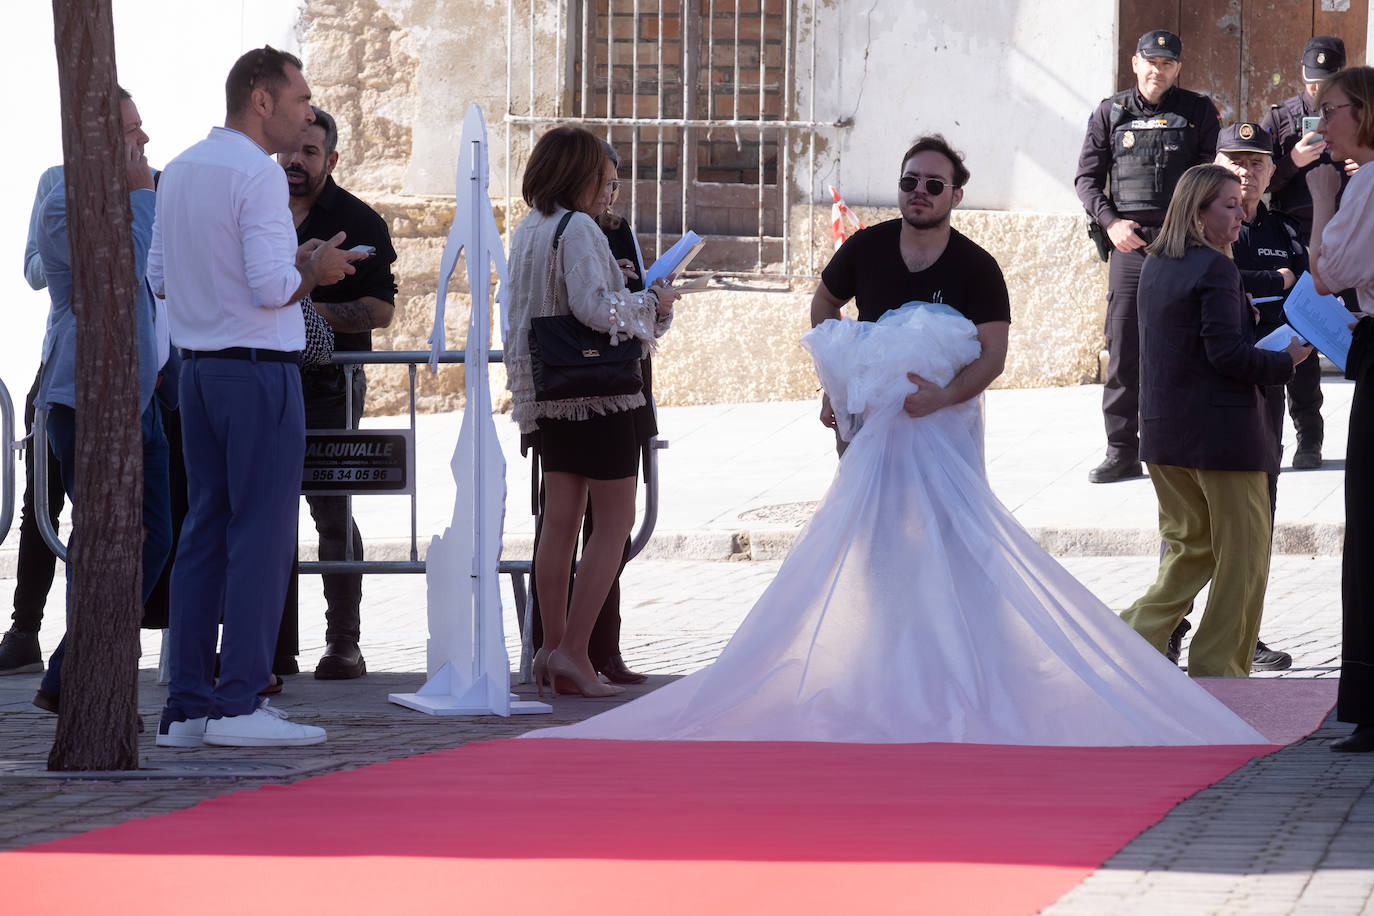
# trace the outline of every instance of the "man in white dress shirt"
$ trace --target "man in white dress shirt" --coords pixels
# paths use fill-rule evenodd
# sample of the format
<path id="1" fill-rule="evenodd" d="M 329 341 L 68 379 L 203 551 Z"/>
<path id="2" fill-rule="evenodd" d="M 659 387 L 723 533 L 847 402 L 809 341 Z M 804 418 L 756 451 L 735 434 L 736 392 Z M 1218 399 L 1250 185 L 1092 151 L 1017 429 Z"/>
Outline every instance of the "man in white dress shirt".
<path id="1" fill-rule="evenodd" d="M 300 299 L 316 286 L 333 284 L 354 271 L 350 263 L 363 255 L 340 250 L 343 232 L 327 242 L 312 240 L 297 247 L 285 175 L 271 154 L 296 150 L 312 120 L 311 93 L 296 57 L 266 46 L 239 57 L 226 80 L 226 122 L 168 164 L 160 179 L 148 279 L 155 293 L 168 299 L 172 340 L 184 356 L 180 393 L 189 508 L 173 567 L 169 634 L 171 681 L 157 736 L 157 745 L 299 746 L 324 742 L 324 729 L 292 723 L 265 706 L 258 693 L 269 683 L 272 655 L 293 555 L 304 448 L 304 416 L 298 358 L 305 341 Z M 223 620 L 219 681 L 214 680 L 216 634 Z"/>

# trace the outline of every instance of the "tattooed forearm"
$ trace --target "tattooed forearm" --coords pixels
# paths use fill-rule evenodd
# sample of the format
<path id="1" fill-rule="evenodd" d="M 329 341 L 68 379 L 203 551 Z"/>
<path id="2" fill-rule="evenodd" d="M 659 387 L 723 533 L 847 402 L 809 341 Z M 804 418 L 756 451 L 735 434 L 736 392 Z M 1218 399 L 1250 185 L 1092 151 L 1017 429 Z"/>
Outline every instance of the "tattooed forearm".
<path id="1" fill-rule="evenodd" d="M 364 297 L 360 299 L 342 302 L 326 303 L 317 301 L 313 303 L 316 310 L 329 324 L 335 332 L 355 333 L 389 326 L 395 305 L 373 297 Z"/>

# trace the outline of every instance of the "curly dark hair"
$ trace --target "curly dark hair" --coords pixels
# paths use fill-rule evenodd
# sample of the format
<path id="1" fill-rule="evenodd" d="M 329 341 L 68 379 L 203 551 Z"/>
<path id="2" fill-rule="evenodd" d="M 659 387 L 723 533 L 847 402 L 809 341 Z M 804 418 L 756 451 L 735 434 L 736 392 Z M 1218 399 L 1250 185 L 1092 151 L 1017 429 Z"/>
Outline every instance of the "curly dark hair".
<path id="1" fill-rule="evenodd" d="M 935 133 L 919 137 L 903 156 L 899 168 L 904 168 L 907 161 L 921 152 L 932 151 L 939 153 L 949 160 L 953 169 L 953 184 L 955 188 L 963 188 L 971 176 L 964 163 L 964 157 L 949 144 L 941 134 Z"/>

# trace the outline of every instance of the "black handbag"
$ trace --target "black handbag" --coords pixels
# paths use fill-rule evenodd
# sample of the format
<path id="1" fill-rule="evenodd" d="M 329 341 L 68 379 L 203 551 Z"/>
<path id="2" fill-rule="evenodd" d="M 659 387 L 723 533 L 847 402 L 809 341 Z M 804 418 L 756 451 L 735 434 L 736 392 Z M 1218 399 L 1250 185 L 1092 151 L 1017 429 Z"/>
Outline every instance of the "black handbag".
<path id="1" fill-rule="evenodd" d="M 541 317 L 531 318 L 528 343 L 536 401 L 544 401 L 607 397 L 633 394 L 642 390 L 641 361 L 642 351 L 637 340 L 631 338 L 612 346 L 609 333 L 594 331 L 570 314 L 552 315 L 557 277 L 559 241 L 572 213 L 564 214 L 555 234 L 549 272 Z"/>

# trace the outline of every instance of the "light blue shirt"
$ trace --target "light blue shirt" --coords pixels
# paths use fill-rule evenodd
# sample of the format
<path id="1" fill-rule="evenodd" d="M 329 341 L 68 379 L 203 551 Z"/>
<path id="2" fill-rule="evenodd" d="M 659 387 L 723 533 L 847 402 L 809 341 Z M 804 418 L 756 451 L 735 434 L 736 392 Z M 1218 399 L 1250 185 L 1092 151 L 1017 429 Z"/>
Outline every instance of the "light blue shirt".
<path id="1" fill-rule="evenodd" d="M 160 178 L 147 276 L 154 293 L 166 296 L 173 344 L 192 350 L 216 350 L 237 346 L 297 352 L 305 343 L 304 319 L 293 295 L 302 281 L 295 264 L 297 242 L 285 173 L 281 166 L 244 132 L 218 126 L 205 138 L 169 162 Z"/>
<path id="2" fill-rule="evenodd" d="M 34 290 L 42 290 L 47 284 L 43 263 L 38 253 L 37 240 L 39 212 L 48 195 L 63 179 L 63 166 L 57 165 L 47 169 L 40 177 L 34 202 L 32 207 L 24 259 L 24 273 L 26 280 Z"/>
<path id="3" fill-rule="evenodd" d="M 48 329 L 44 344 L 42 381 L 36 403 L 43 408 L 59 404 L 76 407 L 75 376 L 78 367 L 76 349 L 76 318 L 72 309 L 73 281 L 67 230 L 67 204 L 64 183 L 59 182 L 45 200 L 39 211 L 36 245 L 46 277 L 51 301 Z M 129 193 L 133 217 L 131 227 L 137 285 L 137 341 L 139 360 L 139 409 L 141 414 L 156 390 L 156 379 L 163 360 L 159 358 L 157 340 L 157 309 L 147 283 L 143 281 L 151 241 L 156 195 L 152 190 L 138 189 Z"/>

